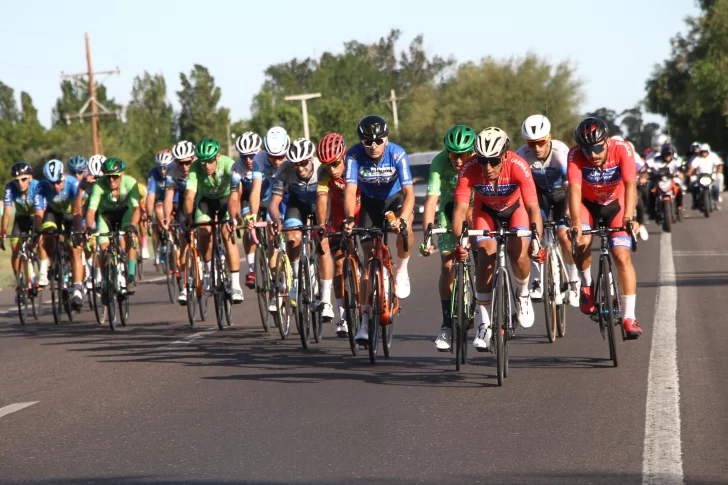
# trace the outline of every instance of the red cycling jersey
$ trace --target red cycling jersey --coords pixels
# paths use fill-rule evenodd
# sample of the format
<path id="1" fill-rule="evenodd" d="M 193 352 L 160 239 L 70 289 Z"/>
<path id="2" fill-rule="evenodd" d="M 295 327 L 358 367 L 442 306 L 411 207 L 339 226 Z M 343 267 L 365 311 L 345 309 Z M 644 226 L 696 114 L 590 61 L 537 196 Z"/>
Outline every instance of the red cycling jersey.
<path id="1" fill-rule="evenodd" d="M 568 178 L 569 184 L 582 186 L 582 199 L 600 205 L 606 205 L 616 200 L 623 200 L 625 191 L 624 182 L 636 181 L 636 168 L 633 151 L 629 143 L 618 140 L 608 139 L 608 145 L 607 160 L 599 169 L 590 163 L 584 156 L 579 146 L 574 147 L 570 150 L 568 158 Z"/>
<path id="2" fill-rule="evenodd" d="M 322 166 L 316 193 L 322 193 L 327 194 L 330 202 L 329 226 L 332 231 L 338 231 L 345 219 L 344 208 L 344 191 L 346 183 L 344 177 L 335 178 L 326 169 L 325 171 Z M 360 191 L 357 186 L 357 194 L 355 214 L 355 218 L 358 219 L 360 204 Z"/>
<path id="3" fill-rule="evenodd" d="M 512 206 L 521 198 L 524 204 L 538 204 L 536 189 L 531 171 L 526 161 L 514 153 L 509 151 L 508 156 L 502 163 L 502 168 L 495 187 L 486 177 L 480 164 L 474 159 L 468 163 L 461 169 L 455 192 L 455 203 L 469 203 L 471 198 L 471 188 L 476 200 L 495 211 L 502 211 Z"/>

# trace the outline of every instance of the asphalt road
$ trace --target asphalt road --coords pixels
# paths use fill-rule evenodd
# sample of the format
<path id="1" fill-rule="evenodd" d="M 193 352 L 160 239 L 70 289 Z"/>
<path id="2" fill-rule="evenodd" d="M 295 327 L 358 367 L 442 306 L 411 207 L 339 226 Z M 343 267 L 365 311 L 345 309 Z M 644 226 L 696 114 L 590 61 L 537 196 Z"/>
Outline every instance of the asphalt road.
<path id="1" fill-rule="evenodd" d="M 566 337 L 548 344 L 540 311 L 534 328 L 521 332 L 511 347 L 511 372 L 504 387 L 496 387 L 492 356 L 473 352 L 462 372 L 455 372 L 452 355 L 436 353 L 432 341 L 441 321 L 436 285 L 439 260 L 415 256 L 411 264 L 412 296 L 403 302 L 391 358 L 370 366 L 366 356 L 352 357 L 346 340 L 337 338 L 330 326 L 322 343 L 303 351 L 296 334 L 282 342 L 275 331 L 263 333 L 254 294 L 246 290 L 246 302 L 234 309 L 235 326 L 219 332 L 211 321 L 190 328 L 184 308 L 168 303 L 163 282 L 144 283 L 132 301 L 130 326 L 114 333 L 92 322 L 92 313 L 85 312 L 78 323 L 55 326 L 49 314 L 23 328 L 11 310 L 12 292 L 0 292 L 0 472 L 0 483 L 67 484 L 352 483 L 636 484 L 651 483 L 728 484 L 728 355 L 728 301 L 727 214 L 718 212 L 708 220 L 688 210 L 689 218 L 667 237 L 650 224 L 650 238 L 635 255 L 639 281 L 637 314 L 645 334 L 639 341 L 619 342 L 620 367 L 610 367 L 608 348 L 596 325 L 576 310 L 569 309 Z M 659 390 L 679 398 L 680 423 L 672 422 L 671 445 L 682 451 L 681 475 L 647 480 L 645 448 L 654 431 L 646 432 L 646 408 L 650 407 L 659 427 L 671 427 L 669 416 L 647 390 L 655 325 L 656 296 L 667 284 L 660 277 L 664 261 L 674 262 L 677 298 L 677 366 L 680 381 Z M 672 258 L 663 252 L 671 237 Z M 18 403 L 34 403 L 16 411 Z"/>

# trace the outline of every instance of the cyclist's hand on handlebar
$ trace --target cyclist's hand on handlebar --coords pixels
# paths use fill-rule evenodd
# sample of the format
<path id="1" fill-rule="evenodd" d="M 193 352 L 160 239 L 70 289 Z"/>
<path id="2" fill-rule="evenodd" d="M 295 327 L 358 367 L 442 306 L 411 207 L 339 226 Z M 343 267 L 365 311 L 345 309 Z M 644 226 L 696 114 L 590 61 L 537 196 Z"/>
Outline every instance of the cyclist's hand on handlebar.
<path id="1" fill-rule="evenodd" d="M 161 221 L 161 225 L 165 230 L 169 230 L 169 221 L 165 219 Z"/>
<path id="2" fill-rule="evenodd" d="M 427 247 L 423 242 L 420 246 L 420 254 L 426 257 L 430 256 L 436 249 L 431 243 L 431 240 L 430 243 Z"/>
<path id="3" fill-rule="evenodd" d="M 624 217 L 623 220 L 623 225 L 628 231 L 631 224 L 632 235 L 631 233 L 630 236 L 636 236 L 638 233 L 640 226 L 640 224 L 636 221 L 628 217 Z"/>
<path id="4" fill-rule="evenodd" d="M 539 263 L 543 263 L 546 259 L 546 252 L 544 247 L 538 243 L 537 239 L 532 239 L 529 248 L 529 255 L 534 262 Z"/>
<path id="5" fill-rule="evenodd" d="M 467 259 L 468 253 L 468 248 L 459 244 L 455 247 L 454 251 L 455 259 L 458 261 L 464 261 Z"/>
<path id="6" fill-rule="evenodd" d="M 582 235 L 582 231 L 581 224 L 578 222 L 572 222 L 572 224 L 571 228 L 568 233 L 569 238 L 578 240 Z"/>
<path id="7" fill-rule="evenodd" d="M 256 217 L 252 214 L 248 214 L 243 218 L 246 230 L 250 231 L 254 230 L 256 221 Z"/>
<path id="8" fill-rule="evenodd" d="M 350 234 L 352 231 L 355 225 L 355 219 L 352 217 L 348 217 L 344 222 L 342 226 L 342 231 L 348 234 Z"/>
<path id="9" fill-rule="evenodd" d="M 234 218 L 232 218 L 226 225 L 227 228 L 230 233 L 232 234 L 237 226 L 237 220 Z"/>

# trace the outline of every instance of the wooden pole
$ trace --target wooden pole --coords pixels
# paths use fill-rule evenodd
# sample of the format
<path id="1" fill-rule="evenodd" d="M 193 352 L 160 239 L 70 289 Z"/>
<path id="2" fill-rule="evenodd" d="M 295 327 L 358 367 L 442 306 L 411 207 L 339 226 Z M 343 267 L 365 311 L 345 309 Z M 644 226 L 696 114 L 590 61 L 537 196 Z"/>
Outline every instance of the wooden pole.
<path id="1" fill-rule="evenodd" d="M 85 34 L 85 41 L 88 72 L 88 76 L 89 96 L 91 100 L 91 111 L 92 115 L 91 119 L 92 141 L 94 154 L 103 154 L 103 147 L 99 130 L 99 126 L 98 107 L 96 99 L 96 91 L 92 66 L 89 35 L 87 31 Z"/>

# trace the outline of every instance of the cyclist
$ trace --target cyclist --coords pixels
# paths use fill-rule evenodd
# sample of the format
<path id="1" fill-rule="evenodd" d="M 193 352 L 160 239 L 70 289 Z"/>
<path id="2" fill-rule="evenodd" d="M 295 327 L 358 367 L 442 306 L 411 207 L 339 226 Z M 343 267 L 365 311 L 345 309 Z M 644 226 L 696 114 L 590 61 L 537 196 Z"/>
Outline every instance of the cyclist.
<path id="1" fill-rule="evenodd" d="M 557 226 L 557 235 L 566 267 L 569 286 L 567 301 L 573 307 L 578 307 L 579 289 L 579 274 L 572 257 L 567 228 L 567 163 L 569 147 L 561 141 L 552 139 L 550 122 L 546 116 L 536 114 L 528 117 L 522 124 L 522 135 L 527 142 L 517 151 L 517 155 L 527 161 L 531 169 L 543 218 L 548 219 L 550 215 Z M 531 299 L 541 301 L 543 290 L 541 283 L 543 279 L 543 265 L 533 261 L 531 275 Z"/>
<path id="2" fill-rule="evenodd" d="M 155 167 L 149 171 L 147 179 L 146 195 L 144 207 L 146 213 L 151 220 L 157 222 L 157 224 L 152 224 L 152 230 L 153 244 L 154 248 L 159 247 L 159 242 L 161 237 L 160 224 L 165 219 L 164 208 L 164 196 L 167 188 L 172 182 L 167 170 L 174 161 L 174 157 L 171 150 L 165 149 L 157 152 L 155 156 Z M 142 258 L 146 260 L 149 256 L 147 248 L 143 241 L 142 248 Z M 155 253 L 155 264 L 160 264 L 160 254 Z M 146 230 L 142 232 L 143 238 L 146 234 Z"/>
<path id="3" fill-rule="evenodd" d="M 340 231 L 345 220 L 344 203 L 344 191 L 346 182 L 344 177 L 347 146 L 343 136 L 337 133 L 329 133 L 320 140 L 317 149 L 317 155 L 321 163 L 317 193 L 316 213 L 318 221 L 326 225 L 329 232 L 336 232 Z M 348 324 L 345 318 L 345 310 L 343 300 L 344 292 L 343 257 L 342 238 L 338 237 L 321 239 L 321 248 L 324 254 L 320 257 L 322 293 L 324 289 L 330 293 L 333 278 L 335 278 L 334 292 L 340 318 L 336 328 L 337 336 L 344 338 L 348 336 Z M 360 195 L 358 192 L 354 218 L 358 221 L 360 202 Z M 331 252 L 334 251 L 334 260 L 332 265 Z M 331 301 L 329 296 L 325 301 Z"/>
<path id="4" fill-rule="evenodd" d="M 716 179 L 720 182 L 720 176 L 723 170 L 723 163 L 719 156 L 711 151 L 711 146 L 707 143 L 700 144 L 700 150 L 699 154 L 693 157 L 690 163 L 687 175 L 689 179 L 697 171 L 698 175 L 703 174 L 716 175 Z M 691 188 L 693 209 L 695 209 L 700 187 L 698 180 L 694 180 Z M 720 201 L 719 193 L 720 189 L 719 184 L 714 182 L 710 189 L 714 200 Z"/>
<path id="5" fill-rule="evenodd" d="M 73 203 L 79 191 L 79 182 L 75 177 L 66 176 L 62 161 L 52 160 L 44 164 L 43 171 L 46 180 L 42 181 L 38 186 L 34 201 L 35 217 L 35 227 L 37 231 L 46 230 L 56 230 L 65 234 L 65 241 L 72 266 L 73 293 L 71 299 L 72 306 L 76 309 L 82 308 L 83 290 L 83 270 L 80 249 L 71 243 L 70 234 L 73 228 Z M 48 286 L 49 257 L 53 255 L 57 249 L 56 238 L 41 235 L 39 239 L 38 251 L 39 263 L 39 286 Z"/>
<path id="6" fill-rule="evenodd" d="M 102 163 L 106 158 L 102 155 L 93 155 L 87 163 L 87 169 L 83 175 L 79 175 L 79 190 L 73 204 L 74 225 L 79 231 L 83 229 L 85 225 L 85 216 L 88 205 L 89 198 L 94 184 L 102 175 Z M 93 287 L 93 248 L 95 245 L 95 240 L 90 240 L 88 244 L 84 245 L 82 253 L 82 259 L 85 265 L 86 283 L 86 288 L 90 291 Z M 97 281 L 101 279 L 99 270 Z"/>
<path id="7" fill-rule="evenodd" d="M 73 177 L 81 181 L 85 175 L 87 171 L 88 162 L 85 158 L 79 155 L 70 158 L 67 165 L 68 175 Z"/>
<path id="8" fill-rule="evenodd" d="M 431 162 L 423 218 L 423 228 L 426 232 L 428 226 L 435 223 L 436 212 L 439 199 L 440 210 L 437 215 L 439 227 L 452 229 L 452 219 L 454 207 L 454 195 L 460 168 L 474 156 L 474 148 L 477 135 L 471 127 L 464 125 L 457 125 L 447 131 L 444 137 L 445 150 L 441 151 Z M 454 256 L 453 252 L 456 242 L 452 234 L 438 234 L 438 242 L 441 264 L 438 288 L 442 311 L 442 324 L 435 341 L 435 345 L 438 351 L 449 351 L 451 347 L 452 329 L 451 300 L 454 277 Z M 427 257 L 435 250 L 434 246 L 427 247 L 420 245 L 420 252 Z"/>
<path id="9" fill-rule="evenodd" d="M 639 231 L 639 224 L 632 220 L 636 205 L 636 168 L 631 146 L 627 142 L 609 139 L 608 127 L 604 121 L 598 118 L 590 117 L 583 120 L 577 125 L 574 135 L 577 145 L 570 150 L 568 176 L 570 186 L 569 195 L 569 204 L 572 221 L 572 230 L 577 232 L 577 259 L 581 273 L 580 310 L 587 315 L 595 312 L 591 271 L 591 236 L 581 236 L 582 228 L 590 230 L 601 217 L 611 228 L 631 226 L 635 234 Z M 622 291 L 623 329 L 628 338 L 637 338 L 643 333 L 635 317 L 636 295 L 636 275 L 631 258 L 632 241 L 630 235 L 623 231 L 611 234 L 610 244 L 619 276 L 619 283 Z"/>
<path id="10" fill-rule="evenodd" d="M 147 228 L 148 214 L 146 210 L 146 203 L 148 192 L 147 186 L 144 183 L 138 182 L 138 187 L 140 199 L 140 219 L 138 225 L 138 231 L 140 235 L 142 248 L 142 259 L 144 259 L 144 254 L 147 254 L 147 260 L 149 256 L 148 247 Z"/>
<path id="11" fill-rule="evenodd" d="M 389 141 L 388 136 L 388 125 L 384 119 L 377 115 L 367 115 L 358 122 L 357 132 L 361 142 L 348 150 L 346 164 L 346 181 L 344 205 L 346 220 L 344 230 L 351 231 L 355 222 L 357 192 L 361 192 L 360 201 L 359 224 L 361 228 L 384 227 L 385 212 L 393 211 L 397 219 L 390 226 L 398 233 L 411 226 L 413 221 L 414 193 L 412 178 L 407 155 L 402 147 Z M 402 300 L 410 295 L 410 285 L 407 266 L 414 241 L 413 232 L 408 232 L 409 251 L 404 251 L 402 237 L 397 237 L 397 251 L 399 258 L 395 271 L 396 296 Z M 355 338 L 359 342 L 368 342 L 368 323 L 367 306 L 364 302 L 365 294 L 361 292 L 363 313 L 361 327 Z M 369 255 L 373 246 L 370 235 L 366 235 L 361 238 L 362 248 L 365 255 Z M 361 288 L 366 288 L 368 277 L 367 272 L 363 271 Z"/>
<path id="12" fill-rule="evenodd" d="M 255 132 L 244 132 L 236 141 L 236 149 L 240 156 L 233 166 L 233 171 L 241 177 L 241 183 L 239 189 L 241 192 L 240 199 L 243 206 L 241 214 L 245 219 L 250 212 L 250 196 L 252 191 L 253 181 L 254 161 L 256 154 L 261 151 L 262 139 Z M 245 285 L 251 289 L 255 289 L 255 274 L 254 270 L 256 246 L 248 233 L 243 239 L 243 247 L 245 251 L 248 270 L 245 281 Z"/>
<path id="13" fill-rule="evenodd" d="M 316 205 L 320 163 L 314 156 L 315 148 L 312 142 L 305 138 L 299 138 L 292 142 L 287 152 L 287 160 L 279 169 L 273 188 L 269 212 L 271 218 L 280 230 L 281 226 L 287 228 L 305 225 L 309 217 L 313 216 L 316 225 L 315 203 Z M 301 250 L 301 231 L 290 231 L 285 234 L 286 242 L 286 252 L 291 262 L 293 281 L 290 296 L 291 300 L 296 301 L 298 288 L 297 281 Z M 321 315 L 326 321 L 331 321 L 334 317 L 330 301 L 331 282 L 329 278 L 327 289 L 323 280 L 321 291 L 323 304 Z M 280 203 L 287 192 L 289 196 L 284 220 L 281 224 Z"/>
<path id="14" fill-rule="evenodd" d="M 33 220 L 35 194 L 38 188 L 39 182 L 33 178 L 32 167 L 26 162 L 22 161 L 13 164 L 10 170 L 12 181 L 5 186 L 4 199 L 4 209 L 0 231 L 0 242 L 7 237 L 7 230 L 14 206 L 15 214 L 12 230 L 10 234 L 12 255 L 11 262 L 14 274 L 20 270 L 19 265 L 20 234 L 30 232 Z"/>
<path id="15" fill-rule="evenodd" d="M 184 204 L 185 228 L 189 228 L 193 222 L 200 223 L 212 221 L 217 216 L 219 220 L 231 219 L 231 223 L 221 226 L 222 239 L 224 243 L 231 280 L 231 297 L 234 304 L 240 304 L 244 299 L 239 277 L 239 250 L 233 238 L 233 232 L 240 209 L 238 186 L 241 180 L 231 171 L 234 163 L 231 158 L 220 154 L 220 144 L 212 138 L 203 138 L 195 147 L 196 161 L 191 165 L 187 181 Z M 212 268 L 212 253 L 211 230 L 210 226 L 200 226 L 198 243 L 204 263 L 203 285 L 206 292 L 210 292 L 210 275 Z"/>
<path id="16" fill-rule="evenodd" d="M 191 164 L 195 161 L 195 145 L 189 141 L 179 141 L 172 149 L 172 154 L 175 159 L 175 163 L 170 166 L 167 172 L 170 182 L 166 187 L 163 206 L 164 210 L 164 215 L 161 221 L 162 227 L 168 230 L 171 221 L 175 220 L 179 226 L 180 232 L 184 224 L 184 211 L 179 206 L 179 202 L 184 196 Z M 178 303 L 184 307 L 187 303 L 186 286 L 183 284 L 178 297 Z M 184 256 L 188 243 L 187 238 L 180 236 L 180 254 Z M 184 280 L 184 268 L 183 265 L 179 268 L 181 280 Z"/>
<path id="17" fill-rule="evenodd" d="M 471 192 L 474 191 L 473 224 L 476 230 L 494 230 L 503 222 L 507 222 L 509 230 L 528 230 L 534 222 L 538 233 L 542 235 L 542 219 L 535 184 L 527 162 L 510 150 L 510 139 L 501 128 L 489 127 L 479 133 L 475 143 L 476 159 L 471 161 L 461 170 L 455 193 L 455 206 L 453 214 L 453 229 L 456 239 L 460 237 L 470 202 Z M 536 239 L 528 243 L 522 238 L 515 237 L 508 240 L 508 254 L 516 283 L 515 298 L 518 321 L 522 327 L 528 328 L 534 325 L 534 313 L 528 285 L 530 269 L 529 257 L 541 263 L 545 258 L 545 250 L 539 247 Z M 476 277 L 476 300 L 480 315 L 480 323 L 473 342 L 477 351 L 489 351 L 492 332 L 487 308 L 492 298 L 492 283 L 497 243 L 490 237 L 480 237 L 475 239 L 481 255 L 477 258 Z M 467 256 L 467 248 L 458 245 L 454 248 L 456 260 L 464 260 Z"/>
<path id="18" fill-rule="evenodd" d="M 138 182 L 131 176 L 125 175 L 126 165 L 121 159 L 112 157 L 105 160 L 102 165 L 103 176 L 93 185 L 86 214 L 86 228 L 87 234 L 111 232 L 119 228 L 126 233 L 119 246 L 127 252 L 127 275 L 119 274 L 121 290 L 133 295 L 135 291 L 133 283 L 136 271 L 137 251 L 134 239 L 141 216 L 141 200 Z M 104 252 L 110 243 L 108 237 L 101 237 L 98 242 Z M 102 258 L 102 269 L 104 262 Z"/>

